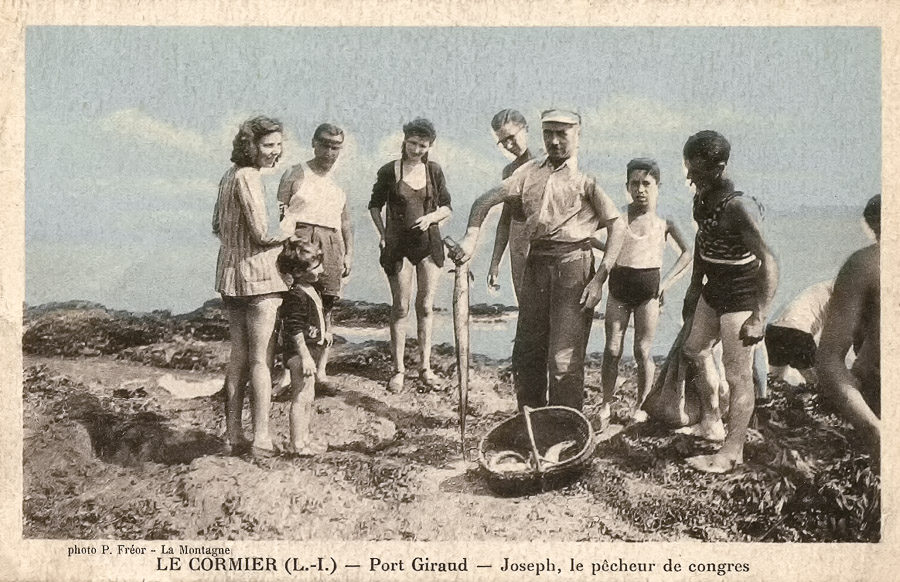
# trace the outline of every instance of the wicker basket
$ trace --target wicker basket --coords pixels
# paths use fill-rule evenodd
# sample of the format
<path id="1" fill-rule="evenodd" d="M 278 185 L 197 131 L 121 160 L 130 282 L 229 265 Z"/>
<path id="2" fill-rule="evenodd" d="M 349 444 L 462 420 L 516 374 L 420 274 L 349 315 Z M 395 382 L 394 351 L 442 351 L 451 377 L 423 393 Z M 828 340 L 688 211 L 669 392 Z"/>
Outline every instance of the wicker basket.
<path id="1" fill-rule="evenodd" d="M 562 453 L 558 462 L 544 467 L 518 471 L 496 471 L 489 466 L 489 460 L 495 454 L 502 451 L 512 451 L 527 459 L 532 457 L 532 449 L 526 426 L 524 414 L 520 413 L 499 423 L 489 431 L 481 441 L 478 450 L 478 461 L 492 490 L 503 495 L 518 495 L 551 489 L 569 483 L 577 478 L 588 464 L 595 447 L 593 432 L 589 421 L 580 411 L 563 406 L 550 406 L 531 410 L 530 415 L 533 435 L 538 451 L 543 452 L 555 444 L 569 440 L 575 441 L 575 445 Z"/>

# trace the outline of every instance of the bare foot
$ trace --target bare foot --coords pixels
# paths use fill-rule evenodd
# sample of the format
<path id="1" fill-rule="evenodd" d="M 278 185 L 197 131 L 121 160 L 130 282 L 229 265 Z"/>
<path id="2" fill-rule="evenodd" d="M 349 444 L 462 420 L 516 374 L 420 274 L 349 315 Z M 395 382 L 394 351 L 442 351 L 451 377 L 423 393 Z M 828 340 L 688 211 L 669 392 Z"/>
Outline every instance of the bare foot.
<path id="1" fill-rule="evenodd" d="M 430 368 L 420 370 L 420 379 L 423 384 L 429 389 L 433 389 L 437 386 L 438 378 L 435 374 Z"/>
<path id="2" fill-rule="evenodd" d="M 322 454 L 327 451 L 327 444 L 319 441 L 304 441 L 300 446 L 295 445 L 292 452 L 295 456 L 302 457 L 310 457 Z"/>
<path id="3" fill-rule="evenodd" d="M 647 412 L 642 410 L 635 410 L 631 413 L 630 420 L 632 424 L 636 424 L 646 422 L 648 418 Z"/>
<path id="4" fill-rule="evenodd" d="M 392 393 L 396 393 L 400 391 L 403 387 L 404 381 L 404 372 L 395 372 L 391 378 L 387 386 L 387 390 Z"/>
<path id="5" fill-rule="evenodd" d="M 731 472 L 734 468 L 742 463 L 742 459 L 717 453 L 713 455 L 702 455 L 691 457 L 686 459 L 687 464 L 696 470 L 709 473 L 720 474 Z"/>
<path id="6" fill-rule="evenodd" d="M 726 436 L 726 432 L 723 424 L 720 420 L 710 424 L 707 424 L 703 422 L 676 430 L 675 432 L 679 434 L 684 434 L 698 437 L 713 442 L 720 442 L 724 440 Z"/>
<path id="7" fill-rule="evenodd" d="M 611 409 L 609 403 L 602 405 L 598 411 L 599 425 L 599 432 L 605 432 L 609 426 L 611 418 Z"/>

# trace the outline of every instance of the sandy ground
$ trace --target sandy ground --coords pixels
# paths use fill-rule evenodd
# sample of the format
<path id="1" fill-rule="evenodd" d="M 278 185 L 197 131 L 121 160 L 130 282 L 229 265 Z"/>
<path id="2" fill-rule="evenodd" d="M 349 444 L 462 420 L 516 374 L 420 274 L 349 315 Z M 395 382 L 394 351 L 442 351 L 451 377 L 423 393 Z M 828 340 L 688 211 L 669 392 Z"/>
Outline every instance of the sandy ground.
<path id="1" fill-rule="evenodd" d="M 451 346 L 437 346 L 435 360 L 444 391 L 426 392 L 412 376 L 398 395 L 385 391 L 389 368 L 386 342 L 337 345 L 330 368 L 331 384 L 315 398 L 313 431 L 328 450 L 317 458 L 256 460 L 226 455 L 223 448 L 223 402 L 210 392 L 221 384 L 227 344 L 197 333 L 149 335 L 141 345 L 86 344 L 75 358 L 54 355 L 63 335 L 103 327 L 84 318 L 96 317 L 112 330 L 123 323 L 118 317 L 80 312 L 32 314 L 26 334 L 24 405 L 24 533 L 30 538 L 445 540 L 716 540 L 873 541 L 880 538 L 880 484 L 871 459 L 855 451 L 844 435 L 846 429 L 823 409 L 815 392 L 775 386 L 773 403 L 758 412 L 744 467 L 731 476 L 701 475 L 687 468 L 682 459 L 709 447 L 654 423 L 606 430 L 583 477 L 564 488 L 520 497 L 501 497 L 490 490 L 476 464 L 462 460 Z M 508 363 L 475 358 L 469 399 L 468 446 L 473 448 L 491 427 L 515 412 Z M 599 387 L 599 354 L 589 361 L 587 417 L 594 419 Z M 275 403 L 271 420 L 277 442 L 287 441 L 289 404 Z M 622 401 L 613 412 L 622 415 L 634 393 L 634 371 L 630 363 L 623 366 Z M 181 389 L 207 395 L 176 399 L 165 386 Z M 37 325 L 53 319 L 56 330 Z"/>

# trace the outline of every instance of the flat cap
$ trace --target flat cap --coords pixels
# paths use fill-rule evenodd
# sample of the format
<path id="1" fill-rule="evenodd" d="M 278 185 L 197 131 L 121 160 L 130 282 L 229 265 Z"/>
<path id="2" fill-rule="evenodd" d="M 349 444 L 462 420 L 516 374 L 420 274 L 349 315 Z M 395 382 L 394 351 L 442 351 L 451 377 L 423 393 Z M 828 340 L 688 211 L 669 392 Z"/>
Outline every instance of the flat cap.
<path id="1" fill-rule="evenodd" d="M 553 122 L 574 125 L 580 125 L 581 121 L 581 116 L 577 113 L 572 111 L 560 109 L 550 109 L 541 113 L 541 122 Z"/>

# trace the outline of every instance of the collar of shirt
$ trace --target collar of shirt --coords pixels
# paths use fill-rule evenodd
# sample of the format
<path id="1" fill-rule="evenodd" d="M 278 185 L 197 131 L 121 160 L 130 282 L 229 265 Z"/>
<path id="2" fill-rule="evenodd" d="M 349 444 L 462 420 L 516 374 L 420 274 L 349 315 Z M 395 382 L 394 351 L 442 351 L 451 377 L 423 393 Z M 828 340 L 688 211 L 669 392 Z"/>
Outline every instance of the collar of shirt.
<path id="1" fill-rule="evenodd" d="M 556 168 L 551 168 L 551 173 L 559 171 L 564 168 L 568 167 L 572 174 L 577 173 L 578 169 L 578 163 L 577 156 L 573 155 L 565 160 L 565 161 Z M 539 165 L 543 168 L 550 165 L 550 160 L 549 156 L 545 156 Z"/>

